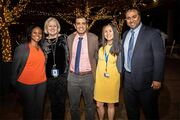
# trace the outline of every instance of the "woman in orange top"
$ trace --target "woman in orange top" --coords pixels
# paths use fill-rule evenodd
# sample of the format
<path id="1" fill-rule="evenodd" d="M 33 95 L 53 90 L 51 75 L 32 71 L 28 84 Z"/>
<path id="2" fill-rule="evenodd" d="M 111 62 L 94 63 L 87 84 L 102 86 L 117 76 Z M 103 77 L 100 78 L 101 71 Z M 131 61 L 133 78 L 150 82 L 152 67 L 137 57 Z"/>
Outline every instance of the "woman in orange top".
<path id="1" fill-rule="evenodd" d="M 19 90 L 23 100 L 23 119 L 28 120 L 42 120 L 43 118 L 43 105 L 45 96 L 46 86 L 45 64 L 45 57 L 42 50 L 41 49 L 38 44 L 39 42 L 42 38 L 42 31 L 40 27 L 36 26 L 32 26 L 27 32 L 27 34 L 26 38 L 27 42 L 17 47 L 14 54 L 12 71 L 13 83 L 18 90 Z"/>

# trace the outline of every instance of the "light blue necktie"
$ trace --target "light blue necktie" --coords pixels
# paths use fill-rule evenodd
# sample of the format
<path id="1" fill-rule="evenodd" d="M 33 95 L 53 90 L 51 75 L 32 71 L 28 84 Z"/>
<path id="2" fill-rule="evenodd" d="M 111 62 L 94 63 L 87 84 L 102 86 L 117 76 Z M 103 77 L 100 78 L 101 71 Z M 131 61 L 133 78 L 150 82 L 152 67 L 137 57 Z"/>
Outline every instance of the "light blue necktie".
<path id="1" fill-rule="evenodd" d="M 76 55 L 75 64 L 75 69 L 74 71 L 77 75 L 79 72 L 79 67 L 80 57 L 81 49 L 82 39 L 84 38 L 80 37 L 79 38 L 79 39 L 77 47 Z"/>
<path id="2" fill-rule="evenodd" d="M 131 73 L 131 62 L 133 51 L 134 37 L 134 32 L 132 29 L 131 33 L 131 37 L 129 41 L 128 53 L 127 60 L 127 65 Z"/>

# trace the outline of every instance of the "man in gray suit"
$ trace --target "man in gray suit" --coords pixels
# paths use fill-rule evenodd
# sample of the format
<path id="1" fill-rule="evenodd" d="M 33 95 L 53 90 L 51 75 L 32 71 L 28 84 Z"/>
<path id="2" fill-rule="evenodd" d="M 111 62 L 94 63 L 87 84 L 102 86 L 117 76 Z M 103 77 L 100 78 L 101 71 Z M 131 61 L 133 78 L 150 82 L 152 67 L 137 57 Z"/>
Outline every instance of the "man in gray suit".
<path id="1" fill-rule="evenodd" d="M 86 18 L 81 16 L 82 17 L 77 17 L 75 23 L 75 28 L 77 31 L 72 34 L 68 36 L 68 44 L 70 55 L 70 65 L 68 79 L 68 92 L 70 101 L 71 111 L 71 119 L 74 120 L 80 120 L 80 113 L 79 106 L 81 94 L 83 95 L 85 103 L 86 116 L 86 120 L 94 120 L 94 114 L 95 110 L 93 100 L 93 95 L 94 85 L 96 66 L 96 60 L 98 48 L 98 37 L 94 34 L 87 31 L 87 22 Z"/>
<path id="2" fill-rule="evenodd" d="M 161 85 L 164 75 L 164 65 L 165 57 L 163 43 L 161 36 L 159 31 L 150 27 L 146 26 L 141 23 L 141 18 L 140 11 L 136 8 L 131 8 L 126 11 L 125 16 L 127 25 L 131 28 L 123 34 L 122 51 L 122 64 L 123 66 L 122 71 L 123 87 L 125 104 L 127 112 L 128 118 L 130 120 L 140 120 L 140 108 L 142 108 L 146 120 L 155 120 L 159 119 L 158 112 L 158 92 L 161 87 Z"/>

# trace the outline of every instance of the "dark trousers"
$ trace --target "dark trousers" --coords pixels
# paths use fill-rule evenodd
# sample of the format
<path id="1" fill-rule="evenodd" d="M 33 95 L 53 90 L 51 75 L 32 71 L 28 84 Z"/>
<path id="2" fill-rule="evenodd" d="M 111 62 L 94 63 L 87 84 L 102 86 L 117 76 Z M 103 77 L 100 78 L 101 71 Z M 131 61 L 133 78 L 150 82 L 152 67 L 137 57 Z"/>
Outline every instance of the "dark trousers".
<path id="1" fill-rule="evenodd" d="M 80 107 L 79 109 L 81 94 L 82 94 L 84 99 L 85 105 L 85 109 L 86 115 L 85 113 L 86 120 L 95 120 L 95 111 L 93 98 L 94 86 L 94 81 L 92 75 L 92 74 L 83 75 L 83 76 L 72 74 L 74 73 L 69 73 L 68 78 L 68 91 L 70 103 L 71 109 L 71 120 L 80 120 Z"/>
<path id="2" fill-rule="evenodd" d="M 132 82 L 133 76 L 132 78 L 131 73 L 125 72 L 124 91 L 124 96 L 125 104 L 127 112 L 128 118 L 130 120 L 140 120 L 140 110 L 141 108 L 143 112 L 146 120 L 157 120 L 159 119 L 158 112 L 158 91 L 154 90 L 150 87 L 146 89 L 139 91 L 138 91 L 134 89 L 131 80 Z"/>
<path id="3" fill-rule="evenodd" d="M 22 97 L 23 111 L 23 120 L 43 120 L 43 109 L 45 96 L 46 86 L 46 82 L 44 82 L 39 84 L 33 85 L 27 85 L 20 83 L 18 83 L 17 89 L 18 89 Z"/>
<path id="4" fill-rule="evenodd" d="M 57 78 L 49 78 L 48 81 L 48 95 L 50 99 L 51 109 L 51 114 L 52 120 L 64 120 L 65 118 L 65 104 L 67 93 L 67 77 L 65 76 L 61 76 Z"/>

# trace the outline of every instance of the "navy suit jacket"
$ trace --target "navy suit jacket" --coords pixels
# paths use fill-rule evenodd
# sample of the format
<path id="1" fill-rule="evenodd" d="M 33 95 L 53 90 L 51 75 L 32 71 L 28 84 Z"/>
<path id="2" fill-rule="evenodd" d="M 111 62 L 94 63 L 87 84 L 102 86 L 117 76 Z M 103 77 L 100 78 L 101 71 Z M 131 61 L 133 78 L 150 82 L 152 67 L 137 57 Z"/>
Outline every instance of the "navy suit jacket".
<path id="1" fill-rule="evenodd" d="M 143 25 L 142 25 L 140 29 L 134 49 L 131 62 L 131 74 L 133 78 L 132 80 L 132 84 L 133 88 L 137 90 L 141 90 L 145 89 L 150 88 L 153 80 L 155 80 L 161 82 L 162 82 L 164 75 L 164 68 L 165 56 L 164 52 L 163 41 L 160 34 L 159 30 L 154 29 L 150 27 Z M 122 76 L 123 82 L 125 82 L 124 79 L 125 68 L 124 67 L 124 42 L 128 31 L 127 31 L 123 34 L 122 49 L 123 47 L 122 52 Z"/>

